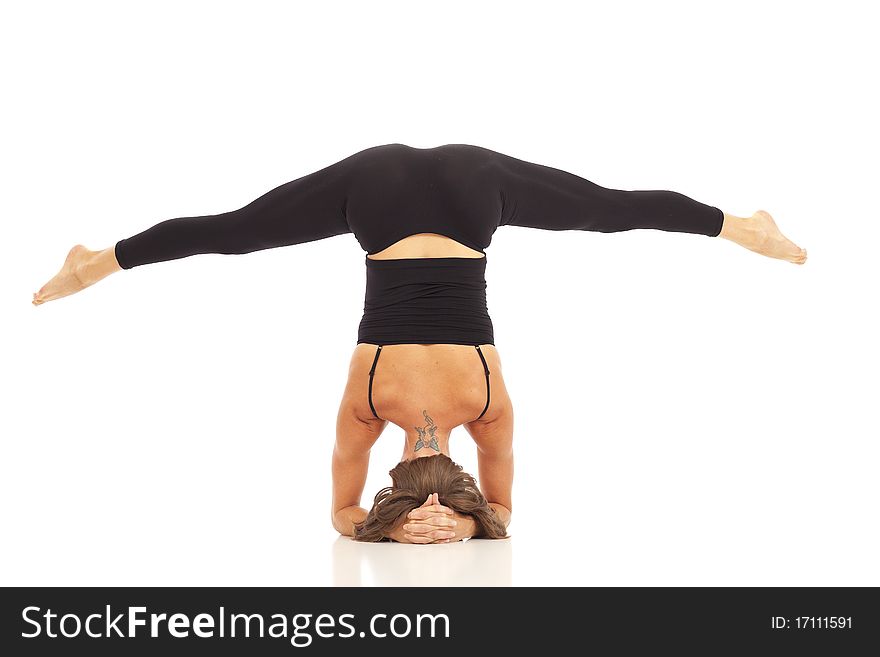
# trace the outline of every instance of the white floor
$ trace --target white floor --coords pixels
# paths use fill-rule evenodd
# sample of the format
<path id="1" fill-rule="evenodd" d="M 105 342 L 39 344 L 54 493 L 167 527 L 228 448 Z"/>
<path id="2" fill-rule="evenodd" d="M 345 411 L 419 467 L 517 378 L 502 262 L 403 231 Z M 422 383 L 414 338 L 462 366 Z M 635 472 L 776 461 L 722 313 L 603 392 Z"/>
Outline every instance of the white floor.
<path id="1" fill-rule="evenodd" d="M 332 546 L 332 572 L 334 586 L 510 586 L 513 582 L 513 540 L 486 541 L 477 540 L 454 544 L 431 546 L 395 545 L 387 543 L 364 544 L 340 537 Z"/>

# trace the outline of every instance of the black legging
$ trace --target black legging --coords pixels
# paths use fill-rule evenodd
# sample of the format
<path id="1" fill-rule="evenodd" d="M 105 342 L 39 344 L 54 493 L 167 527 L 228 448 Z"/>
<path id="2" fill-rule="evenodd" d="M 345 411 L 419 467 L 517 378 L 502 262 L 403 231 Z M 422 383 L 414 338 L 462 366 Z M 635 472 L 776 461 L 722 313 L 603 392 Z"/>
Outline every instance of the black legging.
<path id="1" fill-rule="evenodd" d="M 678 192 L 659 190 L 618 190 L 605 188 L 566 171 L 513 158 L 478 146 L 455 144 L 419 150 L 397 143 L 368 148 L 331 165 L 273 189 L 240 209 L 215 215 L 169 219 L 115 244 L 116 258 L 123 269 L 205 253 L 240 254 L 312 241 L 352 232 L 364 250 L 372 255 L 412 233 L 439 233 L 481 252 L 489 245 L 494 231 L 502 224 L 553 230 L 576 230 L 614 232 L 643 228 L 717 236 L 722 228 L 723 212 L 716 207 L 702 204 Z"/>

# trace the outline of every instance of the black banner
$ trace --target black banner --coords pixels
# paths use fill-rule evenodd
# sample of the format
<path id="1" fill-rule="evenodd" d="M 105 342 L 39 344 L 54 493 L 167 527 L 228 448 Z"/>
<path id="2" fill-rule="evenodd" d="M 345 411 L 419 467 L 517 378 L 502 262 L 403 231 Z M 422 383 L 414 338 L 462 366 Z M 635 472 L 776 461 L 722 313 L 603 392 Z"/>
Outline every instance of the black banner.
<path id="1" fill-rule="evenodd" d="M 880 646 L 880 596 L 875 588 L 308 588 L 8 588 L 2 590 L 0 655 L 248 654 L 357 654 L 414 655 L 494 653 L 511 650 L 613 650 L 615 654 L 633 654 L 637 650 L 673 650 L 675 654 L 713 654 L 719 650 L 741 649 L 751 654 L 867 654 L 859 650 Z"/>

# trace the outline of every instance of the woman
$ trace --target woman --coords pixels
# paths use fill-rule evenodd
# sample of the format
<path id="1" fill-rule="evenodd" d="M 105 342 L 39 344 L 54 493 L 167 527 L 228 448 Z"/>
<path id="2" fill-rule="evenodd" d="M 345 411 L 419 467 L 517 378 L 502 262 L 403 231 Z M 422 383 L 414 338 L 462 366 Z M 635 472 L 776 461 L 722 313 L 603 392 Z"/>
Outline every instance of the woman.
<path id="1" fill-rule="evenodd" d="M 33 296 L 35 306 L 89 287 L 114 271 L 205 253 L 240 254 L 352 233 L 366 253 L 367 280 L 364 311 L 337 422 L 337 434 L 332 462 L 333 484 L 332 522 L 339 533 L 370 542 L 387 538 L 412 543 L 447 542 L 473 536 L 504 538 L 511 514 L 513 408 L 505 388 L 485 295 L 486 248 L 498 226 L 511 225 L 545 229 L 613 232 L 644 228 L 724 237 L 760 254 L 803 265 L 807 253 L 783 236 L 768 213 L 759 210 L 751 217 L 737 217 L 673 191 L 628 191 L 603 188 L 579 176 L 472 145 L 454 144 L 425 149 L 391 144 L 369 148 L 274 189 L 240 209 L 216 215 L 169 219 L 97 253 L 79 245 L 72 248 L 60 272 Z M 370 512 L 360 506 L 372 446 L 390 421 L 406 431 L 402 461 L 391 471 L 392 485 L 377 494 Z M 461 424 L 477 443 L 479 485 L 447 456 L 450 431 Z"/>

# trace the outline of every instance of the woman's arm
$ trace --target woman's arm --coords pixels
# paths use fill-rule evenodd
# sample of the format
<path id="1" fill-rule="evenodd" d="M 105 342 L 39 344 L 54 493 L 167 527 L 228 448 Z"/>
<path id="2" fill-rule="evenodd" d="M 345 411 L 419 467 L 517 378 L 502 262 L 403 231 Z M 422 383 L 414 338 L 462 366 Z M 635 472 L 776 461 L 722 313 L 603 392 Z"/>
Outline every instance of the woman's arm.
<path id="1" fill-rule="evenodd" d="M 347 536 L 354 536 L 354 525 L 364 520 L 368 514 L 367 510 L 357 505 L 352 505 L 335 511 L 333 515 L 333 527 L 341 534 Z"/>
<path id="2" fill-rule="evenodd" d="M 511 519 L 512 513 L 511 509 L 495 502 L 489 502 L 489 506 L 495 511 L 496 515 L 505 528 L 508 527 Z"/>
<path id="3" fill-rule="evenodd" d="M 354 524 L 363 520 L 368 512 L 360 504 L 368 470 L 370 450 L 385 426 L 379 427 L 362 420 L 343 406 L 340 410 L 337 420 L 337 436 L 332 459 L 333 495 L 331 513 L 333 527 L 342 535 L 354 536 Z"/>
<path id="4" fill-rule="evenodd" d="M 513 437 L 513 412 L 510 403 L 506 403 L 486 421 L 475 421 L 464 426 L 475 441 L 477 448 L 479 486 L 482 492 L 499 519 L 506 528 L 510 524 L 512 512 L 512 487 L 514 471 L 514 459 L 512 443 Z M 476 532 L 475 523 L 471 522 Z"/>

